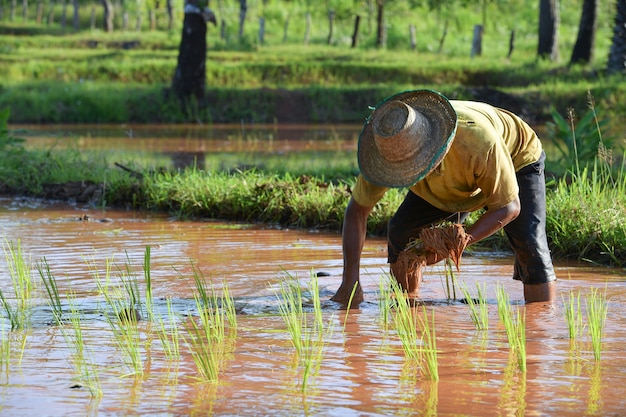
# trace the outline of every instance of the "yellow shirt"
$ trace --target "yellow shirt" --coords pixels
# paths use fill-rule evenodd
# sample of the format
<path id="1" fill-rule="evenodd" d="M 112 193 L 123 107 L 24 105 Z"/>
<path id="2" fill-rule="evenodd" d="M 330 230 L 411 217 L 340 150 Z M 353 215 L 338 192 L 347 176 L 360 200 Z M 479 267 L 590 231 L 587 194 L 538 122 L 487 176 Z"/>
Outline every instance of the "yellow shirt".
<path id="1" fill-rule="evenodd" d="M 505 110 L 494 107 L 484 103 L 452 100 L 451 103 L 457 114 L 458 119 L 456 135 L 448 152 L 439 166 L 425 178 L 410 187 L 413 192 L 441 210 L 452 212 L 474 211 L 484 207 L 493 210 L 501 208 L 515 199 L 519 192 L 515 173 L 524 167 L 539 160 L 542 150 L 541 143 L 533 129 L 517 116 Z M 371 184 L 359 174 L 352 196 L 362 206 L 372 207 L 382 198 L 388 188 Z"/>

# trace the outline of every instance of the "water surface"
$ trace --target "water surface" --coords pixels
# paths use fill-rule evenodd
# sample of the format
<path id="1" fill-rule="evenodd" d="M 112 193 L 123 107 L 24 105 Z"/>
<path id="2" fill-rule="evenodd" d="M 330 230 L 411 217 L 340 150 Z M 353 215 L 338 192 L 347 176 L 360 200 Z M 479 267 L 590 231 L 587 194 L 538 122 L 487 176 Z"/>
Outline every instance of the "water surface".
<path id="1" fill-rule="evenodd" d="M 391 322 L 382 321 L 378 286 L 386 269 L 384 240 L 367 239 L 362 266 L 366 302 L 357 310 L 346 312 L 329 300 L 341 280 L 341 244 L 340 235 L 298 230 L 280 230 L 268 226 L 208 221 L 179 221 L 160 214 L 98 209 L 24 199 L 4 199 L 0 201 L 0 229 L 4 242 L 19 242 L 23 253 L 33 266 L 32 277 L 37 284 L 28 328 L 13 331 L 2 314 L 2 337 L 10 342 L 0 369 L 0 408 L 2 416 L 35 415 L 81 416 L 88 415 L 301 415 L 319 416 L 434 415 L 540 415 L 545 416 L 620 415 L 626 407 L 622 387 L 626 381 L 626 286 L 623 270 L 577 265 L 557 264 L 559 299 L 553 306 L 542 304 L 522 305 L 522 286 L 510 279 L 513 259 L 505 253 L 464 256 L 457 280 L 474 290 L 476 283 L 486 283 L 490 325 L 488 331 L 478 331 L 472 323 L 467 305 L 448 298 L 442 266 L 428 268 L 421 296 L 428 315 L 434 312 L 440 381 L 432 382 L 423 370 L 405 358 L 400 340 Z M 135 276 L 144 297 L 144 254 L 149 245 L 151 253 L 150 265 L 155 311 L 167 319 L 166 299 L 171 301 L 176 314 L 176 327 L 184 334 L 185 322 L 197 316 L 193 275 L 198 271 L 218 288 L 225 282 L 235 299 L 238 329 L 226 352 L 218 383 L 198 382 L 198 371 L 187 344 L 180 342 L 181 357 L 169 361 L 155 332 L 155 320 L 139 321 L 142 376 L 131 375 L 106 317 L 112 313 L 95 281 L 106 276 L 108 260 L 112 286 L 124 276 Z M 305 289 L 314 273 L 318 273 L 324 323 L 331 329 L 318 374 L 302 393 L 303 372 L 278 309 L 277 290 L 284 279 L 296 277 Z M 45 260 L 59 285 L 64 310 L 69 308 L 65 297 L 70 291 L 81 314 L 85 350 L 100 381 L 103 397 L 94 399 L 75 369 L 71 350 L 59 325 L 55 323 L 35 266 Z M 564 317 L 564 300 L 573 291 L 580 291 L 584 315 L 585 298 L 593 287 L 607 295 L 608 311 L 601 361 L 595 361 L 586 332 L 574 342 L 569 339 Z M 501 285 L 510 296 L 512 308 L 525 312 L 528 372 L 520 372 L 513 358 L 497 311 L 496 286 Z M 1 260 L 0 288 L 13 301 L 13 286 L 5 258 Z M 311 310 L 310 299 L 305 299 L 305 308 Z"/>

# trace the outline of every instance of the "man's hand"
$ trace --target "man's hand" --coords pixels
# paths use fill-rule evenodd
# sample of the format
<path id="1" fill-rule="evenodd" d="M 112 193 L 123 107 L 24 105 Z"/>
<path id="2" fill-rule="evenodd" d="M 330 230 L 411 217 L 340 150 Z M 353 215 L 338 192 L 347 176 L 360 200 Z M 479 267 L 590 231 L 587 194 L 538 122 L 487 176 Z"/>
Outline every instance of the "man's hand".
<path id="1" fill-rule="evenodd" d="M 372 208 L 359 205 L 355 200 L 351 198 L 345 211 L 342 235 L 343 259 L 343 271 L 342 282 L 337 292 L 331 299 L 332 300 L 347 305 L 355 285 L 357 286 L 350 306 L 358 306 L 363 300 L 363 292 L 359 280 L 360 257 L 366 236 L 367 224 L 367 218 Z"/>

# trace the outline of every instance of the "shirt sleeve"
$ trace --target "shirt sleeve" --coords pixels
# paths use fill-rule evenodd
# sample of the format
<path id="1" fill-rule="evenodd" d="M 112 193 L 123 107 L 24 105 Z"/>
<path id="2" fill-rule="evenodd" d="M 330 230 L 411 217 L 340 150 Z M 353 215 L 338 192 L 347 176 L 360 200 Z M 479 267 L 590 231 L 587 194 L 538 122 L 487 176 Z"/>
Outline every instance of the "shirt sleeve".
<path id="1" fill-rule="evenodd" d="M 384 195 L 389 188 L 372 184 L 363 178 L 363 176 L 359 174 L 352 193 L 352 196 L 358 204 L 364 207 L 373 207 Z"/>

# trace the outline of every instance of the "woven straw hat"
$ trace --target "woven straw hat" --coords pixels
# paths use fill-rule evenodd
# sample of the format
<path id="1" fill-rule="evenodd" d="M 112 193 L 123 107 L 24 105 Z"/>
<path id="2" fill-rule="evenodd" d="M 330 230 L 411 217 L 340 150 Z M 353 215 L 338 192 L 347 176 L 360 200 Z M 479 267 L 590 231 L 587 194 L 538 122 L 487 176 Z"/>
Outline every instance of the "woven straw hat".
<path id="1" fill-rule="evenodd" d="M 427 176 L 442 160 L 450 147 L 456 131 L 457 116 L 449 101 L 440 93 L 429 90 L 405 91 L 387 98 L 378 105 L 366 122 L 359 137 L 357 153 L 359 168 L 365 179 L 374 184 L 389 187 L 403 187 L 412 185 Z"/>

